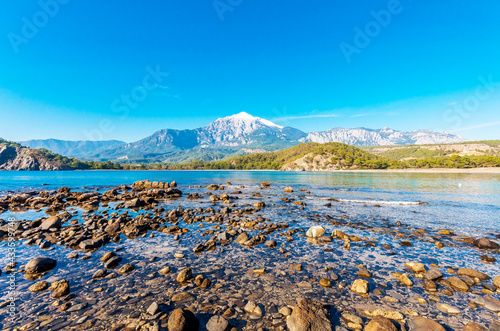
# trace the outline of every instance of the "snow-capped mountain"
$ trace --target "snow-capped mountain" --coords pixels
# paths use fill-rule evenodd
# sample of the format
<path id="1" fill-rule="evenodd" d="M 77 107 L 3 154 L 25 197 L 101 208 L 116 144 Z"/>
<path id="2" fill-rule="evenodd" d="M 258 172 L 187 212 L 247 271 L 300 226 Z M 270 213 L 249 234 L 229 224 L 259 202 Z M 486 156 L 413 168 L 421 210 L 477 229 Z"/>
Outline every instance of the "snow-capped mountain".
<path id="1" fill-rule="evenodd" d="M 342 142 L 350 145 L 363 146 L 453 143 L 464 141 L 462 137 L 450 133 L 427 130 L 418 130 L 410 132 L 397 131 L 389 128 L 375 130 L 363 128 L 350 129 L 336 128 L 320 132 L 305 133 L 297 129 L 289 127 L 283 127 L 263 118 L 256 117 L 244 112 L 218 119 L 206 126 L 195 129 L 182 130 L 166 129 L 160 130 L 149 136 L 133 143 L 123 144 L 100 150 L 88 158 L 104 161 L 109 160 L 127 160 L 131 162 L 179 162 L 191 160 L 215 160 L 234 154 L 246 154 L 250 151 L 270 151 L 288 148 L 303 142 Z"/>
<path id="2" fill-rule="evenodd" d="M 361 146 L 395 145 L 418 144 L 437 144 L 462 142 L 466 140 L 458 135 L 446 132 L 438 132 L 430 130 L 417 130 L 409 132 L 397 131 L 389 128 L 385 128 L 377 130 L 362 128 L 349 129 L 345 128 L 333 128 L 325 131 L 309 133 L 306 138 L 300 140 L 303 142 L 316 142 L 320 143 L 333 142 L 342 142 L 350 145 Z"/>

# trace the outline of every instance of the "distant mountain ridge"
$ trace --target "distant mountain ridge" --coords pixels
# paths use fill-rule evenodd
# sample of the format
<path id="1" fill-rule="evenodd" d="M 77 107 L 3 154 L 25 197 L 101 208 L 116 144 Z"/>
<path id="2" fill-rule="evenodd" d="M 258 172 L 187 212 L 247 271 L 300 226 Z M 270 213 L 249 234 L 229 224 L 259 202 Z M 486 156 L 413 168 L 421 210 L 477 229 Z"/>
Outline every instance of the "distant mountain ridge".
<path id="1" fill-rule="evenodd" d="M 301 142 L 316 142 L 320 143 L 335 142 L 340 142 L 355 146 L 383 146 L 385 145 L 430 144 L 456 143 L 466 141 L 462 137 L 446 132 L 438 132 L 430 130 L 417 130 L 409 132 L 398 131 L 388 128 L 378 129 L 378 130 L 363 128 L 345 129 L 347 128 L 333 128 L 325 131 L 309 133 Z"/>
<path id="2" fill-rule="evenodd" d="M 18 142 L 22 145 L 34 149 L 44 148 L 58 154 L 82 159 L 91 158 L 94 154 L 104 150 L 113 148 L 127 143 L 117 140 L 99 141 L 72 141 L 53 139 L 33 139 L 31 140 Z"/>
<path id="3" fill-rule="evenodd" d="M 22 142 L 26 145 L 35 148 L 45 148 L 50 149 L 54 145 L 60 154 L 102 161 L 118 161 L 132 163 L 141 163 L 162 162 L 177 163 L 189 161 L 214 161 L 229 156 L 245 155 L 252 151 L 274 151 L 288 148 L 306 142 L 316 142 L 320 143 L 339 142 L 357 146 L 399 145 L 412 144 L 454 143 L 466 141 L 462 137 L 446 132 L 437 132 L 429 130 L 418 130 L 410 132 L 397 131 L 389 128 L 385 128 L 377 130 L 362 128 L 349 129 L 341 128 L 334 128 L 326 131 L 306 133 L 300 130 L 290 127 L 283 127 L 263 118 L 255 117 L 245 112 L 218 119 L 204 127 L 183 130 L 167 129 L 160 130 L 145 138 L 131 143 L 125 143 L 117 141 L 107 142 L 80 142 L 79 148 L 73 149 L 71 144 L 56 140 Z M 80 155 L 74 151 L 85 152 Z M 65 153 L 62 148 L 68 149 Z"/>

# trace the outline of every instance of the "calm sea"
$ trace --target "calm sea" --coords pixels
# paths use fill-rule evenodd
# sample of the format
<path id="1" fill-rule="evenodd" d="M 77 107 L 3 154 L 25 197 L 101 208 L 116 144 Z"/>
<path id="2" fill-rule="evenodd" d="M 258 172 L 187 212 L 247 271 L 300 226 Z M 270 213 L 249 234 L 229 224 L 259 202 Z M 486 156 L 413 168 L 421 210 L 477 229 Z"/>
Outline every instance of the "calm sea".
<path id="1" fill-rule="evenodd" d="M 351 172 L 329 173 L 261 171 L 53 171 L 28 172 L 2 171 L 0 175 L 0 194 L 4 194 L 8 191 L 51 190 L 66 186 L 76 189 L 107 189 L 110 185 L 131 184 L 135 181 L 148 179 L 152 181 L 177 181 L 184 191 L 189 192 L 189 186 L 231 182 L 240 185 L 257 185 L 266 180 L 277 186 L 291 185 L 297 188 L 310 188 L 313 193 L 305 198 L 319 203 L 323 199 L 335 198 L 345 205 L 349 205 L 351 213 L 360 218 L 366 213 L 366 206 L 381 206 L 376 213 L 379 216 L 426 228 L 448 228 L 472 235 L 500 231 L 500 174 L 444 173 L 409 173 Z M 370 208 L 370 216 L 374 213 Z"/>

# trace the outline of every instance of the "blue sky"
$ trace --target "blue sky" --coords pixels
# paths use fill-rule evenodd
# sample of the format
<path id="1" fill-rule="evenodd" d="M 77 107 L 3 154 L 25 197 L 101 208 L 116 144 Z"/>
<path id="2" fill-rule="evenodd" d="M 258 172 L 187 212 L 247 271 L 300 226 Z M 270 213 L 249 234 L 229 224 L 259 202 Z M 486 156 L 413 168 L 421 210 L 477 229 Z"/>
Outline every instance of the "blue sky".
<path id="1" fill-rule="evenodd" d="M 306 131 L 326 130 L 332 127 L 389 127 L 400 130 L 430 129 L 452 131 L 470 139 L 500 139 L 500 3 L 496 1 L 375 0 L 371 1 L 335 0 L 288 1 L 284 4 L 261 0 L 226 0 L 189 2 L 173 1 L 145 1 L 43 0 L 39 2 L 19 0 L 3 3 L 0 18 L 0 137 L 12 140 L 39 138 L 80 139 L 113 139 L 135 141 L 163 128 L 193 128 L 206 125 L 214 119 L 243 111 Z"/>

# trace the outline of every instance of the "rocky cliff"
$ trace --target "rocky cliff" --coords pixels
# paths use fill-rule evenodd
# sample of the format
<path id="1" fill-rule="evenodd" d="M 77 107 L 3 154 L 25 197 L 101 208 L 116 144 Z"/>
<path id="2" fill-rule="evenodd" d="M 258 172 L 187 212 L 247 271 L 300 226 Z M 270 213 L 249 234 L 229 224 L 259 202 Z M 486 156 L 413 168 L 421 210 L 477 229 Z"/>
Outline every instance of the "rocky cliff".
<path id="1" fill-rule="evenodd" d="M 0 144 L 0 170 L 66 170 L 70 169 L 69 167 L 46 157 L 41 153 L 39 151 L 24 147 L 10 146 Z"/>

